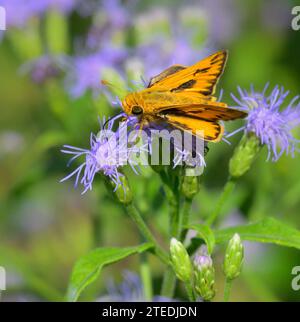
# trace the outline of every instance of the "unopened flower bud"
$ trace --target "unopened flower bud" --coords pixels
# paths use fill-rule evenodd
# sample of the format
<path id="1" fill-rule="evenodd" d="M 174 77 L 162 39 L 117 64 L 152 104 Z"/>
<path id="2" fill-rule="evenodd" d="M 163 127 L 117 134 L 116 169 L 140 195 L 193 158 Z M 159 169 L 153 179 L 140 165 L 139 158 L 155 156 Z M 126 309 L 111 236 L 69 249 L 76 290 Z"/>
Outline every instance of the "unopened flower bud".
<path id="1" fill-rule="evenodd" d="M 249 170 L 254 160 L 261 148 L 260 140 L 253 134 L 245 134 L 236 148 L 232 157 L 229 164 L 229 172 L 232 177 L 235 178 L 241 177 L 243 175 Z"/>
<path id="2" fill-rule="evenodd" d="M 202 247 L 196 254 L 194 258 L 193 264 L 194 268 L 194 286 L 197 293 L 202 298 L 206 301 L 212 300 L 215 295 L 215 272 L 212 260 L 207 251 L 206 248 Z"/>
<path id="3" fill-rule="evenodd" d="M 131 203 L 133 199 L 131 188 L 130 188 L 128 180 L 126 176 L 122 174 L 119 178 L 119 183 L 116 187 L 116 185 L 113 181 L 106 177 L 105 176 L 105 181 L 109 188 L 113 190 L 115 196 L 119 202 L 125 205 L 127 205 Z"/>
<path id="4" fill-rule="evenodd" d="M 191 171 L 191 175 L 187 175 L 183 176 L 183 179 L 181 189 L 182 194 L 188 199 L 191 199 L 198 193 L 199 189 L 199 176 L 196 176 L 192 174 L 192 171 L 194 171 L 194 169 L 187 169 L 190 173 Z"/>
<path id="5" fill-rule="evenodd" d="M 176 275 L 178 279 L 184 282 L 188 282 L 191 280 L 192 276 L 192 265 L 188 254 L 187 251 L 181 242 L 174 238 L 172 238 L 170 244 L 170 250 L 171 260 L 172 266 Z"/>
<path id="6" fill-rule="evenodd" d="M 223 267 L 224 273 L 226 277 L 227 278 L 231 280 L 236 278 L 240 275 L 242 267 L 244 254 L 244 248 L 239 235 L 235 234 L 230 240 L 227 247 L 225 254 L 224 265 Z"/>

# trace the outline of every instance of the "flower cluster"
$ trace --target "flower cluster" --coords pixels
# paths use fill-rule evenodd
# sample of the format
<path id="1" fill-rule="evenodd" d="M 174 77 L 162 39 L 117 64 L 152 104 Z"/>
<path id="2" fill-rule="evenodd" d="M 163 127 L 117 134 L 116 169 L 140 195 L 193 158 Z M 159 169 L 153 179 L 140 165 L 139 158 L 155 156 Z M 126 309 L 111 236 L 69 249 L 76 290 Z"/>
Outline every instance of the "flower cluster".
<path id="1" fill-rule="evenodd" d="M 126 124 L 125 122 L 120 126 L 116 132 L 113 131 L 114 121 L 124 115 L 120 114 L 106 122 L 105 117 L 100 125 L 102 130 L 96 135 L 91 132 L 90 143 L 90 149 L 84 149 L 67 145 L 64 145 L 63 153 L 69 154 L 73 155 L 68 164 L 69 166 L 77 157 L 85 156 L 85 161 L 66 177 L 60 181 L 63 182 L 75 175 L 75 186 L 76 188 L 79 182 L 84 186 L 83 194 L 87 191 L 92 189 L 92 183 L 97 172 L 101 173 L 108 177 L 113 183 L 116 189 L 123 184 L 122 175 L 120 168 L 128 163 L 137 174 L 135 167 L 137 165 L 134 156 L 139 153 L 146 150 L 145 146 L 128 145 L 127 136 L 124 136 L 126 129 Z M 83 170 L 83 174 L 80 180 L 80 177 Z"/>
<path id="2" fill-rule="evenodd" d="M 294 97 L 285 109 L 283 105 L 289 92 L 285 91 L 283 87 L 275 86 L 269 95 L 267 94 L 268 84 L 267 84 L 262 92 L 256 92 L 252 86 L 250 91 L 248 91 L 238 88 L 238 90 L 240 97 L 232 96 L 239 108 L 248 112 L 245 126 L 238 130 L 244 130 L 247 135 L 253 133 L 259 140 L 262 145 L 266 145 L 268 149 L 268 161 L 271 157 L 272 161 L 276 161 L 285 153 L 293 156 L 299 142 L 293 135 L 292 131 L 295 126 L 299 125 L 300 121 L 300 103 L 297 103 L 299 96 Z"/>

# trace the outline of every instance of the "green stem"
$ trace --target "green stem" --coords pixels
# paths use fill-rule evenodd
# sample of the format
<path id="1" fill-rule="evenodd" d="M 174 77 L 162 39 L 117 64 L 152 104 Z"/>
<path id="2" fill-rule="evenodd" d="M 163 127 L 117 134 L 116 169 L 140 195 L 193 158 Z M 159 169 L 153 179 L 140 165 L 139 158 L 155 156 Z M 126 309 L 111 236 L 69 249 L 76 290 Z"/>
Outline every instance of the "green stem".
<path id="1" fill-rule="evenodd" d="M 232 284 L 232 280 L 227 278 L 226 278 L 224 290 L 224 302 L 228 302 L 229 300 Z"/>
<path id="2" fill-rule="evenodd" d="M 185 238 L 187 231 L 186 227 L 188 226 L 189 222 L 191 209 L 192 203 L 192 199 L 190 198 L 185 198 L 184 201 L 182 213 L 181 218 L 180 228 L 181 232 L 180 236 L 180 240 L 183 241 Z"/>
<path id="3" fill-rule="evenodd" d="M 188 297 L 190 302 L 195 302 L 196 300 L 194 293 L 192 284 L 191 282 L 187 282 L 186 284 L 185 282 L 185 286 Z"/>
<path id="4" fill-rule="evenodd" d="M 235 182 L 233 179 L 229 179 L 225 185 L 223 189 L 222 193 L 215 207 L 213 212 L 210 215 L 206 222 L 209 226 L 213 225 L 216 220 L 219 216 L 221 212 L 223 206 L 226 201 L 232 192 L 235 186 Z"/>
<path id="5" fill-rule="evenodd" d="M 146 301 L 152 301 L 153 297 L 153 292 L 152 285 L 150 268 L 148 263 L 146 259 L 147 259 L 147 255 L 143 253 L 142 255 L 141 253 L 141 259 L 142 261 L 140 269 L 141 273 L 141 277 L 144 290 L 144 296 Z"/>
<path id="6" fill-rule="evenodd" d="M 170 266 L 165 272 L 163 279 L 162 287 L 161 291 L 161 295 L 170 298 L 172 298 L 174 294 L 176 283 L 176 277 L 172 268 Z"/>
<path id="7" fill-rule="evenodd" d="M 170 212 L 169 219 L 170 217 L 170 237 L 179 238 L 180 232 L 180 227 L 179 204 L 179 194 L 177 194 L 173 191 L 167 186 L 165 184 L 165 189 L 167 197 L 169 202 Z M 175 290 L 176 284 L 176 277 L 172 268 L 169 268 L 164 275 L 161 293 L 161 295 L 172 298 Z"/>
<path id="8" fill-rule="evenodd" d="M 153 243 L 154 247 L 154 252 L 162 261 L 164 263 L 169 266 L 169 258 L 167 254 L 165 252 L 158 244 L 155 238 L 147 226 L 139 212 L 136 208 L 132 203 L 125 205 L 125 208 L 128 214 L 131 218 L 136 224 L 138 226 L 139 230 L 144 238 L 149 242 Z"/>
<path id="9" fill-rule="evenodd" d="M 179 195 L 174 192 L 170 198 L 169 197 L 170 215 L 170 237 L 180 238 L 179 237 L 181 231 L 180 222 L 179 200 Z"/>

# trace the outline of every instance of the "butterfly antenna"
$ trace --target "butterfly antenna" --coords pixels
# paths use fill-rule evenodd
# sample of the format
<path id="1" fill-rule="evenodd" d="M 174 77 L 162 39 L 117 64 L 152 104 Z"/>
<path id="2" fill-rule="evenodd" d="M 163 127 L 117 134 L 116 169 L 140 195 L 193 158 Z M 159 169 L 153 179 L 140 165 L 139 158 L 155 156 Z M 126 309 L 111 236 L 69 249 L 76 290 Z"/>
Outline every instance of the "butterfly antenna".
<path id="1" fill-rule="evenodd" d="M 123 93 L 120 95 L 124 95 L 126 91 L 120 86 L 113 84 L 106 80 L 102 79 L 101 82 L 101 84 L 110 89 L 114 93 Z"/>

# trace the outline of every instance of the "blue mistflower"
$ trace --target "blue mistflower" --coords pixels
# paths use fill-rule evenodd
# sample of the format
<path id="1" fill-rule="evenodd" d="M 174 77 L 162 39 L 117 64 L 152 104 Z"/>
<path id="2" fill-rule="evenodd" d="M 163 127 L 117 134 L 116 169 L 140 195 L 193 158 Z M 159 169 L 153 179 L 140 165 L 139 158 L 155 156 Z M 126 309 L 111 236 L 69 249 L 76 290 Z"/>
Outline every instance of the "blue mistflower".
<path id="1" fill-rule="evenodd" d="M 71 75 L 69 80 L 70 86 L 70 92 L 72 96 L 76 98 L 84 95 L 86 91 L 91 90 L 95 95 L 99 93 L 101 76 L 102 72 L 107 68 L 112 68 L 117 70 L 123 62 L 126 57 L 126 52 L 123 48 L 107 47 L 94 53 L 83 56 L 79 56 L 74 58 L 74 70 Z"/>
<path id="2" fill-rule="evenodd" d="M 138 147 L 134 146 L 128 146 L 127 137 L 121 138 L 125 133 L 121 128 L 127 124 L 121 125 L 116 132 L 111 131 L 115 120 L 123 116 L 123 114 L 120 114 L 106 122 L 104 117 L 101 127 L 103 129 L 96 135 L 91 132 L 90 143 L 90 149 L 84 149 L 67 145 L 63 145 L 64 149 L 60 150 L 64 153 L 73 155 L 68 164 L 69 165 L 76 159 L 81 156 L 85 156 L 85 161 L 71 173 L 60 181 L 63 182 L 75 175 L 75 186 L 76 188 L 79 182 L 84 186 L 83 194 L 88 190 L 92 190 L 92 184 L 96 173 L 99 172 L 109 177 L 115 186 L 115 190 L 122 185 L 121 177 L 124 175 L 119 171 L 120 167 L 129 164 L 133 170 L 137 173 L 135 167 L 137 163 L 132 156 L 133 156 L 145 150 L 145 146 Z M 80 178 L 83 171 L 81 179 Z"/>
<path id="3" fill-rule="evenodd" d="M 299 141 L 292 135 L 292 129 L 300 123 L 300 103 L 295 104 L 299 97 L 299 96 L 294 97 L 286 108 L 282 107 L 285 100 L 289 93 L 289 91 L 285 91 L 283 87 L 275 86 L 269 95 L 266 94 L 268 83 L 262 92 L 256 92 L 252 86 L 249 92 L 240 88 L 238 90 L 240 97 L 232 96 L 239 108 L 247 111 L 248 115 L 245 126 L 239 130 L 245 130 L 246 134 L 253 133 L 259 138 L 261 144 L 267 146 L 268 150 L 268 160 L 272 157 L 272 161 L 276 161 L 285 153 L 293 156 L 295 151 L 297 150 L 297 144 Z M 232 132 L 229 136 L 233 134 Z"/>

